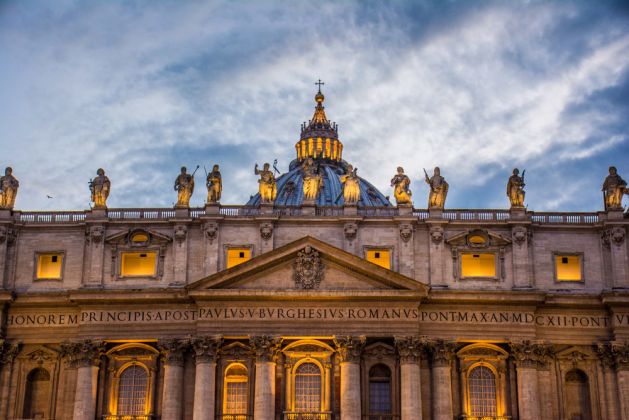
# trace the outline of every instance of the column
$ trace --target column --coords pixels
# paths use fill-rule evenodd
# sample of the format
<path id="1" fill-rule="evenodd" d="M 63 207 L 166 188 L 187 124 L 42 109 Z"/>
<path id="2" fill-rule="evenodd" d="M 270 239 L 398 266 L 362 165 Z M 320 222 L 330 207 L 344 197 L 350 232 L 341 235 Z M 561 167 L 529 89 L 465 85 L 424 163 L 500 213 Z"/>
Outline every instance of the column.
<path id="1" fill-rule="evenodd" d="M 254 419 L 267 419 L 271 420 L 275 418 L 275 367 L 276 369 L 275 357 L 279 349 L 280 339 L 276 337 L 268 336 L 257 336 L 255 337 L 250 337 L 250 344 L 256 355 L 256 362 L 254 404 Z"/>
<path id="2" fill-rule="evenodd" d="M 193 404 L 193 420 L 214 420 L 215 416 L 216 380 L 216 360 L 222 341 L 222 337 L 204 337 L 193 340 L 192 345 L 195 357 L 196 366 L 195 377 L 194 406 Z"/>
<path id="3" fill-rule="evenodd" d="M 617 401 L 619 401 L 619 416 L 616 418 L 623 420 L 629 420 L 629 401 L 626 396 L 629 395 L 629 343 L 625 342 L 626 343 L 614 343 L 612 346 L 612 350 L 616 367 L 616 380 L 618 387 Z"/>
<path id="4" fill-rule="evenodd" d="M 533 287 L 532 276 L 532 271 L 530 268 L 529 237 L 530 232 L 525 225 L 517 225 L 512 227 L 511 233 L 513 242 L 512 253 L 512 260 L 514 276 L 513 285 L 513 289 L 529 289 Z"/>
<path id="5" fill-rule="evenodd" d="M 341 372 L 341 384 L 340 388 L 341 398 L 341 420 L 361 420 L 361 395 L 360 362 L 362 353 L 366 340 L 365 336 L 357 337 L 348 336 L 344 337 L 335 337 L 335 342 L 339 356 Z"/>
<path id="6" fill-rule="evenodd" d="M 395 344 L 400 360 L 400 368 L 401 380 L 400 384 L 401 394 L 401 418 L 404 420 L 422 420 L 421 383 L 420 362 L 423 345 L 417 337 L 395 337 Z"/>
<path id="7" fill-rule="evenodd" d="M 433 395 L 433 420 L 452 420 L 453 416 L 452 397 L 451 370 L 451 364 L 455 348 L 455 343 L 444 340 L 436 340 L 428 344 L 432 361 Z"/>
<path id="8" fill-rule="evenodd" d="M 516 370 L 518 402 L 519 420 L 535 420 L 541 418 L 538 387 L 537 362 L 537 345 L 527 341 L 519 343 L 511 343 L 512 352 L 516 362 Z"/>
<path id="9" fill-rule="evenodd" d="M 619 419 L 620 417 L 618 395 L 619 397 L 618 386 L 616 380 L 615 363 L 614 356 L 611 345 L 607 344 L 598 344 L 596 349 L 602 368 L 603 383 L 604 387 L 602 394 L 605 402 L 605 412 L 603 412 L 603 417 L 610 419 Z"/>
<path id="10" fill-rule="evenodd" d="M 558 410 L 555 406 L 555 404 L 558 400 L 558 396 L 553 385 L 551 369 L 550 370 L 551 365 L 554 361 L 554 355 L 551 346 L 547 345 L 540 345 L 538 348 L 539 350 L 537 362 L 538 387 L 541 392 L 539 394 L 539 404 L 540 412 L 548 419 L 558 418 L 559 414 Z"/>
<path id="11" fill-rule="evenodd" d="M 79 342 L 66 343 L 64 351 L 69 357 L 71 362 L 77 367 L 77 374 L 73 413 L 73 420 L 94 420 L 96 413 L 96 407 L 97 387 L 100 358 L 104 351 L 104 344 L 100 341 L 84 340 Z"/>
<path id="12" fill-rule="evenodd" d="M 9 395 L 12 379 L 12 371 L 14 360 L 19 352 L 20 346 L 17 342 L 12 344 L 3 339 L 0 340 L 1 356 L 0 363 L 1 361 L 0 388 L 0 419 L 5 420 L 9 418 L 8 408 L 9 410 Z"/>
<path id="13" fill-rule="evenodd" d="M 187 343 L 183 340 L 175 339 L 160 341 L 158 344 L 162 354 L 162 359 L 164 366 L 164 373 L 162 403 L 162 420 L 181 420 L 183 411 L 183 384 L 184 362 L 184 352 L 187 347 Z"/>

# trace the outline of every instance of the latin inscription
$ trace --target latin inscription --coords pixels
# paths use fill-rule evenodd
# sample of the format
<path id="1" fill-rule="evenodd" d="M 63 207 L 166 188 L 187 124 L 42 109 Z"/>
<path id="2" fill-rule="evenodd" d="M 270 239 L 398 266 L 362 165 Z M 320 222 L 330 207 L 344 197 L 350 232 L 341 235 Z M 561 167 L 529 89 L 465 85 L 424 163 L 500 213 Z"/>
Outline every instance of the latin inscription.
<path id="1" fill-rule="evenodd" d="M 530 312 L 500 311 L 423 311 L 416 308 L 274 308 L 266 307 L 246 308 L 242 307 L 230 308 L 203 308 L 125 311 L 121 310 L 107 310 L 83 311 L 75 313 L 8 313 L 7 318 L 8 327 L 33 327 L 44 326 L 57 327 L 98 324 L 182 323 L 201 321 L 289 321 L 294 320 L 331 321 L 415 321 L 428 324 L 435 323 L 488 325 L 530 325 L 553 328 L 606 328 L 612 325 L 629 327 L 629 314 L 616 314 L 612 316 L 573 314 L 537 314 Z"/>

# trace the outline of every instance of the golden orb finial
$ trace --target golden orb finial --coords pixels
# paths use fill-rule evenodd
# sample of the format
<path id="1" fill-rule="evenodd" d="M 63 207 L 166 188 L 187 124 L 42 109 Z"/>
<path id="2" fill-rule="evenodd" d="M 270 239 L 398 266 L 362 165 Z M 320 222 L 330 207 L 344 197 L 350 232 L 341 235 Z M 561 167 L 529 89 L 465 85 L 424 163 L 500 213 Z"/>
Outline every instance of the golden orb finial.
<path id="1" fill-rule="evenodd" d="M 324 95 L 319 91 L 315 96 L 315 100 L 320 106 L 324 100 Z"/>

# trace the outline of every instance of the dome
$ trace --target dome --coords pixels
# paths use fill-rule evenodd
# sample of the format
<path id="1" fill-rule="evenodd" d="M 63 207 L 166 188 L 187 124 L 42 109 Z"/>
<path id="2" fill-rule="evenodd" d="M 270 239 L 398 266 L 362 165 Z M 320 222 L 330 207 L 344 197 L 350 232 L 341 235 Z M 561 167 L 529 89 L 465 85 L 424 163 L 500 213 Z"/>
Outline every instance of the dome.
<path id="1" fill-rule="evenodd" d="M 331 162 L 319 161 L 319 173 L 322 177 L 322 187 L 315 201 L 316 206 L 342 206 L 344 202 L 342 193 L 343 189 L 340 176 L 344 174 L 347 166 L 347 162 Z M 300 162 L 296 159 L 290 163 L 289 172 L 283 174 L 277 178 L 277 193 L 275 205 L 282 206 L 301 206 L 304 200 L 303 191 L 303 171 Z M 370 183 L 359 176 L 360 194 L 360 199 L 357 204 L 360 207 L 385 207 L 392 206 L 388 199 Z M 247 206 L 258 206 L 260 202 L 260 195 L 256 194 L 248 201 Z"/>
<path id="2" fill-rule="evenodd" d="M 280 206 L 302 206 L 304 198 L 303 188 L 304 166 L 305 161 L 310 159 L 316 166 L 316 172 L 321 178 L 321 187 L 313 204 L 319 206 L 344 206 L 342 177 L 345 173 L 349 164 L 342 159 L 343 145 L 338 136 L 338 125 L 328 120 L 323 106 L 324 96 L 319 88 L 315 98 L 316 105 L 314 114 L 310 122 L 302 124 L 300 139 L 295 145 L 298 158 L 291 162 L 288 172 L 279 176 L 276 180 L 277 195 L 274 204 Z M 387 207 L 392 206 L 388 199 L 370 183 L 359 176 L 360 198 L 356 204 L 361 207 Z M 260 194 L 256 194 L 248 200 L 247 206 L 257 206 L 261 204 Z M 318 82 L 319 87 L 324 83 Z"/>

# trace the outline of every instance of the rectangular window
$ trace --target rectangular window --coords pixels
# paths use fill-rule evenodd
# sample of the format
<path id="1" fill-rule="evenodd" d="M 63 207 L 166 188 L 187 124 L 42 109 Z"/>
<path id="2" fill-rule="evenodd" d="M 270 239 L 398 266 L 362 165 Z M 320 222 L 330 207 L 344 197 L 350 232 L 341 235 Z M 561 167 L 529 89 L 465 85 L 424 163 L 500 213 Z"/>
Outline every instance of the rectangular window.
<path id="1" fill-rule="evenodd" d="M 391 251 L 388 249 L 366 249 L 366 260 L 373 263 L 378 265 L 387 269 L 391 269 Z"/>
<path id="2" fill-rule="evenodd" d="M 121 258 L 121 277 L 148 277 L 155 276 L 156 272 L 156 266 L 157 256 L 155 251 L 143 251 L 139 252 L 123 252 Z"/>
<path id="3" fill-rule="evenodd" d="M 237 247 L 239 248 L 233 247 L 235 248 L 227 248 L 227 267 L 225 268 L 230 268 L 247 261 L 251 258 L 251 249 L 244 247 Z"/>
<path id="4" fill-rule="evenodd" d="M 496 278 L 496 269 L 495 254 L 489 253 L 465 253 L 461 255 L 461 276 L 464 278 L 469 278 L 473 277 L 478 278 Z"/>
<path id="5" fill-rule="evenodd" d="M 63 253 L 38 253 L 36 257 L 37 266 L 36 271 L 36 279 L 62 279 L 63 259 Z"/>
<path id="6" fill-rule="evenodd" d="M 555 255 L 555 259 L 556 281 L 583 281 L 582 272 L 581 255 Z"/>

